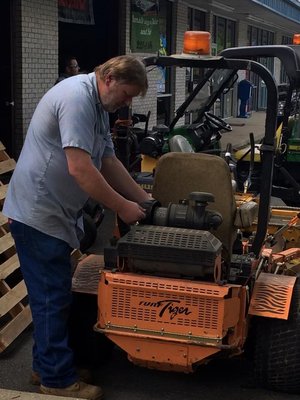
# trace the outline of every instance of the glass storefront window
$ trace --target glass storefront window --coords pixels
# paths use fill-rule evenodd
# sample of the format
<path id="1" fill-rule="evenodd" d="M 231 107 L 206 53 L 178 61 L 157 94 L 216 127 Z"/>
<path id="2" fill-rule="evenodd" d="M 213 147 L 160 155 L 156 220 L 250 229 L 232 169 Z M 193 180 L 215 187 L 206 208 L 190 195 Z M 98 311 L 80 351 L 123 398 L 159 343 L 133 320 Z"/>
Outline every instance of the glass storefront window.
<path id="1" fill-rule="evenodd" d="M 213 32 L 212 37 L 213 43 L 216 48 L 216 54 L 217 54 L 226 48 L 235 46 L 236 28 L 236 23 L 234 21 L 217 16 L 213 16 Z"/>
<path id="2" fill-rule="evenodd" d="M 274 43 L 274 33 L 270 31 L 265 30 L 249 25 L 248 28 L 247 32 L 248 38 L 248 45 L 254 46 L 261 45 L 273 45 Z"/>
<path id="3" fill-rule="evenodd" d="M 234 47 L 236 43 L 236 25 L 235 21 L 218 16 L 213 16 L 213 34 L 212 36 L 215 56 L 219 53 L 224 49 L 230 47 Z M 234 95 L 234 90 L 230 89 L 227 93 L 222 95 L 219 102 L 219 106 L 214 109 L 213 111 L 216 115 L 224 118 L 229 117 L 233 115 Z"/>
<path id="4" fill-rule="evenodd" d="M 170 120 L 171 116 L 171 83 L 172 79 L 171 74 L 169 69 L 161 67 L 156 68 L 158 72 L 157 89 L 157 124 L 168 124 Z M 160 41 L 159 54 L 163 56 L 168 55 L 172 53 L 171 44 L 171 32 L 172 10 L 172 2 L 168 0 L 159 0 L 159 33 Z"/>
<path id="5" fill-rule="evenodd" d="M 282 64 L 281 63 L 280 76 L 280 83 L 286 83 L 288 82 L 288 78 L 285 70 Z M 289 36 L 282 36 L 282 39 L 281 44 L 284 45 L 292 44 L 293 40 L 293 38 Z"/>
<path id="6" fill-rule="evenodd" d="M 202 31 L 206 31 L 206 13 L 200 10 L 188 7 L 188 11 L 187 30 Z M 195 85 L 199 83 L 202 80 L 204 71 L 197 68 L 186 68 L 186 98 L 191 92 Z M 189 115 L 186 116 L 187 122 L 192 122 L 193 118 L 197 117 L 197 113 L 196 109 L 190 111 Z"/>
<path id="7" fill-rule="evenodd" d="M 266 88 L 264 83 L 256 74 L 250 73 L 248 78 L 254 86 L 252 96 L 252 110 L 265 110 L 266 106 Z M 273 32 L 262 29 L 249 25 L 248 28 L 248 45 L 253 45 L 257 46 L 262 45 L 274 45 L 274 34 Z M 268 69 L 273 73 L 274 71 L 274 58 L 259 58 L 257 61 L 264 65 Z"/>
<path id="8" fill-rule="evenodd" d="M 190 30 L 205 30 L 206 17 L 206 13 L 202 11 L 189 7 L 188 8 L 188 14 L 187 29 Z"/>
<path id="9" fill-rule="evenodd" d="M 235 42 L 235 22 L 230 20 L 227 20 L 227 24 L 226 41 L 226 48 L 231 47 L 232 47 Z"/>

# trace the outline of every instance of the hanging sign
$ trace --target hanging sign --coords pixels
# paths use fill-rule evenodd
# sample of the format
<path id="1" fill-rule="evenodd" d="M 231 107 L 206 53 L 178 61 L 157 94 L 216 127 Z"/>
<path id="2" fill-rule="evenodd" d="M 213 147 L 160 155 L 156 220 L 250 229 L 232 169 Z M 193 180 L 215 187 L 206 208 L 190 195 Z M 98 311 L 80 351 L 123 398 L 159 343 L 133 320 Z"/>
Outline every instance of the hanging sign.
<path id="1" fill-rule="evenodd" d="M 131 0 L 131 52 L 150 53 L 157 53 L 160 47 L 159 26 L 159 21 L 158 12 L 159 8 L 157 0 Z"/>
<path id="2" fill-rule="evenodd" d="M 67 22 L 72 23 L 94 25 L 93 4 L 93 0 L 58 0 L 58 20 L 62 22 Z"/>

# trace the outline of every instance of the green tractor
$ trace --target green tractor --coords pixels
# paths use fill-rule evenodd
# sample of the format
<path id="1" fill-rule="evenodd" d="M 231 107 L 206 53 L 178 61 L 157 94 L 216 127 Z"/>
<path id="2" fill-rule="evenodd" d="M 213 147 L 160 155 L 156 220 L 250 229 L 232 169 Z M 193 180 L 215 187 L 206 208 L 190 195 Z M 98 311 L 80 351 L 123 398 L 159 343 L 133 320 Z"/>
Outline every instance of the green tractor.
<path id="1" fill-rule="evenodd" d="M 263 61 L 279 59 L 287 80 L 286 84 L 278 86 L 285 88 L 278 92 L 281 97 L 279 101 L 279 106 L 277 110 L 277 122 L 278 130 L 276 136 L 276 142 L 273 179 L 272 180 L 272 195 L 282 199 L 287 204 L 291 206 L 300 206 L 300 126 L 299 115 L 300 67 L 300 45 L 270 45 L 268 46 L 254 46 L 225 49 L 222 53 L 223 57 L 236 58 L 240 58 Z M 239 186 L 241 190 L 250 169 L 252 186 L 250 190 L 255 191 L 259 190 L 261 170 L 261 144 L 253 143 L 248 147 L 237 152 L 236 157 Z"/>

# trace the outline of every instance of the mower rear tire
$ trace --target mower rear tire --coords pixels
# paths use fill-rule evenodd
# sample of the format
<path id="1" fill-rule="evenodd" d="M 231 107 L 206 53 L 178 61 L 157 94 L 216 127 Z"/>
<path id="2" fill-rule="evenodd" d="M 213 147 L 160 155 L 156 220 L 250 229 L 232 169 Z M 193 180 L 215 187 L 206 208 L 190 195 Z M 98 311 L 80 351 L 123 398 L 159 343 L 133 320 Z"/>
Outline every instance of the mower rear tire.
<path id="1" fill-rule="evenodd" d="M 265 318 L 257 318 L 255 326 L 255 341 L 254 370 L 256 381 L 258 384 L 272 390 L 281 391 L 289 393 L 300 393 L 300 283 L 298 278 L 294 287 L 289 316 L 288 320 Z"/>

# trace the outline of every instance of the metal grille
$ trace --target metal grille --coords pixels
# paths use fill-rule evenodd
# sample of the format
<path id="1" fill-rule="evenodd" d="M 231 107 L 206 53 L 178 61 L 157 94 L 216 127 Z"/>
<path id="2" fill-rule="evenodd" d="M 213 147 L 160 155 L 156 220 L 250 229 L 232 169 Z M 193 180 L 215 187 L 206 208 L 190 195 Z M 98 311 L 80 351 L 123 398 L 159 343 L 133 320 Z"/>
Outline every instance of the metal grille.
<path id="1" fill-rule="evenodd" d="M 118 245 L 118 251 L 120 256 L 148 260 L 155 260 L 175 262 L 181 262 L 187 264 L 199 264 L 200 260 L 202 266 L 210 266 L 214 265 L 216 257 L 221 251 L 222 244 L 211 232 L 189 229 L 154 226 L 138 226 L 132 228 L 129 233 L 119 240 Z"/>
<path id="2" fill-rule="evenodd" d="M 140 288 L 146 288 L 160 290 L 169 290 L 183 292 L 189 292 L 194 294 L 198 294 L 209 296 L 219 296 L 220 292 L 219 289 L 214 289 L 210 287 L 206 288 L 202 286 L 190 285 L 186 285 L 178 284 L 173 282 L 177 282 L 176 279 L 171 283 L 166 283 L 158 281 L 148 280 L 145 281 L 141 279 L 141 276 L 138 276 L 139 279 L 119 278 L 112 278 L 112 283 L 114 284 L 129 285 L 133 285 Z"/>
<path id="3" fill-rule="evenodd" d="M 132 289 L 128 288 L 114 287 L 112 291 L 112 318 L 122 319 L 145 323 L 149 322 L 158 323 L 163 322 L 164 324 L 188 327 L 192 328 L 213 329 L 217 330 L 218 326 L 219 299 L 207 298 L 197 296 L 182 295 L 176 294 L 176 300 L 181 300 L 187 307 L 196 307 L 198 311 L 197 314 L 193 313 L 194 318 L 187 316 L 177 316 L 176 319 L 164 320 L 159 316 L 161 308 L 150 307 L 158 301 L 164 301 L 167 305 L 169 300 L 171 305 L 174 298 L 173 294 L 159 291 L 155 292 L 145 291 L 141 289 Z M 143 307 L 138 304 L 139 299 L 143 299 Z M 136 298 L 137 302 L 134 301 Z"/>

